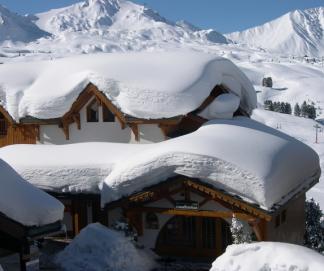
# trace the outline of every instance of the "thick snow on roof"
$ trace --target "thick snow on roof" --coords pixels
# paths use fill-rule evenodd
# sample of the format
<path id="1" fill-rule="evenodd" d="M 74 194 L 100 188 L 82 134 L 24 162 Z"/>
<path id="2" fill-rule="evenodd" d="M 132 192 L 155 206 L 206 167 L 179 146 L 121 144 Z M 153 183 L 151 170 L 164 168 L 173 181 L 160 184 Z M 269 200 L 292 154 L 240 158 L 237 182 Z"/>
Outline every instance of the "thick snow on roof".
<path id="1" fill-rule="evenodd" d="M 243 271 L 263 271 L 265 270 L 270 271 L 301 271 L 305 270 L 312 271 L 319 271 L 323 270 L 324 262 L 324 256 L 308 248 L 291 244 L 275 242 L 258 242 L 258 243 L 234 245 L 228 246 L 225 253 L 216 259 L 210 271 L 234 271 L 238 270 Z"/>
<path id="2" fill-rule="evenodd" d="M 63 219 L 64 206 L 56 199 L 35 187 L 26 181 L 6 163 L 0 159 L 0 170 L 1 174 L 0 181 L 0 212 L 12 219 L 26 226 L 40 226 L 56 222 Z"/>
<path id="3" fill-rule="evenodd" d="M 20 173 L 25 179 L 39 187 L 50 191 L 67 192 L 99 193 L 101 189 L 103 203 L 107 203 L 141 190 L 146 187 L 159 183 L 177 174 L 200 179 L 204 182 L 238 196 L 252 203 L 256 203 L 265 209 L 270 209 L 274 204 L 283 202 L 296 194 L 299 189 L 307 188 L 310 183 L 319 178 L 320 170 L 318 155 L 309 147 L 289 136 L 246 117 L 238 117 L 228 120 L 212 120 L 195 132 L 184 136 L 159 143 L 142 145 L 107 143 L 88 143 L 58 146 L 30 145 L 17 145 L 0 148 L 0 158 L 6 161 Z"/>
<path id="4" fill-rule="evenodd" d="M 256 96 L 254 88 L 247 78 L 231 61 L 214 55 L 186 50 L 177 50 L 168 52 L 150 52 L 105 54 L 85 55 L 49 61 L 41 61 L 22 63 L 7 63 L 0 66 L 0 99 L 10 114 L 17 120 L 28 115 L 38 118 L 45 119 L 60 117 L 69 110 L 72 104 L 86 85 L 90 82 L 98 86 L 115 105 L 125 113 L 139 118 L 152 119 L 173 117 L 179 115 L 183 115 L 198 108 L 207 97 L 215 86 L 221 84 L 228 87 L 233 93 L 240 97 L 241 107 L 250 113 L 256 106 Z"/>
<path id="5" fill-rule="evenodd" d="M 180 174 L 190 177 L 198 178 L 216 187 L 227 191 L 259 205 L 268 210 L 275 204 L 283 201 L 288 194 L 295 194 L 297 189 L 309 182 L 320 177 L 320 168 L 318 155 L 309 147 L 289 136 L 246 117 L 238 117 L 230 120 L 212 120 L 193 133 L 157 144 L 122 163 L 117 165 L 105 181 L 102 193 L 102 202 L 106 203 L 120 198 L 162 181 L 176 174 Z"/>
<path id="6" fill-rule="evenodd" d="M 22 176 L 28 181 L 39 188 L 44 189 L 48 191 L 62 193 L 100 193 L 100 185 L 103 181 L 110 173 L 115 163 L 122 162 L 127 156 L 131 156 L 138 151 L 145 149 L 146 145 L 109 143 L 79 143 L 81 144 L 61 145 L 14 145 L 0 148 L 0 157 L 8 163 Z"/>

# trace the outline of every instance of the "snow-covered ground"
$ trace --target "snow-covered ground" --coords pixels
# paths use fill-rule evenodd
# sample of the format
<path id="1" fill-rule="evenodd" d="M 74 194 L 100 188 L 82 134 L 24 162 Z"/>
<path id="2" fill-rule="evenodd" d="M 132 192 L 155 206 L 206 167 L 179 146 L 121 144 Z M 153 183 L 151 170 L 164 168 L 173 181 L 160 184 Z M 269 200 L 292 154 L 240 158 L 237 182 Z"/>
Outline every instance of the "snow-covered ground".
<path id="1" fill-rule="evenodd" d="M 215 260 L 210 271 L 268 271 L 319 271 L 323 270 L 324 264 L 324 256 L 310 249 L 300 246 L 282 243 L 262 242 L 257 243 L 234 245 L 228 246 L 225 253 Z"/>

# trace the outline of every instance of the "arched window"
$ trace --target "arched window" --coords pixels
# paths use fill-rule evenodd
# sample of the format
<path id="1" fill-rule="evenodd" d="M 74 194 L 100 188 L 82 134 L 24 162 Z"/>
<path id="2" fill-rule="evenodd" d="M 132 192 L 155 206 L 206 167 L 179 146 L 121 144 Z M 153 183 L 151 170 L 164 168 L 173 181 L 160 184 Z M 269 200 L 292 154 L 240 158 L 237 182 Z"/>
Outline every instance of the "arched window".
<path id="1" fill-rule="evenodd" d="M 146 228 L 149 229 L 159 229 L 159 221 L 157 215 L 154 213 L 151 212 L 146 214 Z"/>
<path id="2" fill-rule="evenodd" d="M 87 122 L 98 122 L 99 120 L 99 106 L 95 98 L 87 107 Z"/>
<path id="3" fill-rule="evenodd" d="M 6 136 L 7 134 L 8 127 L 7 122 L 3 114 L 0 113 L 0 136 Z"/>

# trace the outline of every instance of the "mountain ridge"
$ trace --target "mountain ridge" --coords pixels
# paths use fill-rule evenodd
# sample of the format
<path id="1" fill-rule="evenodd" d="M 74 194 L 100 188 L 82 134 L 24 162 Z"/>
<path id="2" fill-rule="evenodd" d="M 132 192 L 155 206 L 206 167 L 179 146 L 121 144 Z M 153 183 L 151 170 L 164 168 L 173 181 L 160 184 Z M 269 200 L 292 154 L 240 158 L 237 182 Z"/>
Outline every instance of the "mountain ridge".
<path id="1" fill-rule="evenodd" d="M 324 7 L 318 7 L 304 10 L 297 10 L 289 12 L 278 18 L 261 25 L 239 32 L 234 32 L 224 35 L 229 39 L 235 42 L 249 44 L 247 45 L 261 47 L 271 52 L 301 56 L 306 55 L 316 57 L 324 56 Z"/>

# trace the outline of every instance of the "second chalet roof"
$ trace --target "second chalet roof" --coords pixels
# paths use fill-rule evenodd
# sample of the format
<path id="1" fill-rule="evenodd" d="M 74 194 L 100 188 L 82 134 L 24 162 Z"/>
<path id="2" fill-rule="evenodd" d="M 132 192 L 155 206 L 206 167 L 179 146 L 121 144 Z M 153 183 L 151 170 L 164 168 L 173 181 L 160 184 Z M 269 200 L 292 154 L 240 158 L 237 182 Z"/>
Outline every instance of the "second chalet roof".
<path id="1" fill-rule="evenodd" d="M 38 188 L 27 182 L 5 162 L 0 159 L 0 216 L 3 215 L 25 226 L 43 226 L 49 224 L 54 223 L 63 219 L 64 207 L 59 201 Z"/>
<path id="2" fill-rule="evenodd" d="M 27 180 L 38 187 L 55 192 L 88 193 L 101 193 L 103 203 L 108 203 L 122 198 L 164 181 L 179 174 L 187 177 L 199 179 L 206 184 L 225 191 L 268 210 L 276 204 L 280 204 L 303 191 L 307 190 L 318 181 L 320 174 L 319 158 L 315 151 L 301 142 L 272 128 L 245 117 L 236 117 L 232 119 L 210 121 L 193 133 L 159 143 L 150 144 L 84 143 L 59 146 L 29 145 L 16 145 L 0 148 L 0 158 L 8 163 Z"/>
<path id="3" fill-rule="evenodd" d="M 97 86 L 123 113 L 137 118 L 152 119 L 169 118 L 186 114 L 198 108 L 209 95 L 215 86 L 222 84 L 240 98 L 240 107 L 249 114 L 256 106 L 256 96 L 255 91 L 251 83 L 243 73 L 229 60 L 210 54 L 189 51 L 177 50 L 168 52 L 150 52 L 128 53 L 100 54 L 75 56 L 62 59 L 21 63 L 6 63 L 0 66 L 0 103 L 15 120 L 29 116 L 40 119 L 50 119 L 62 117 L 69 109 L 78 96 L 90 82 Z"/>

